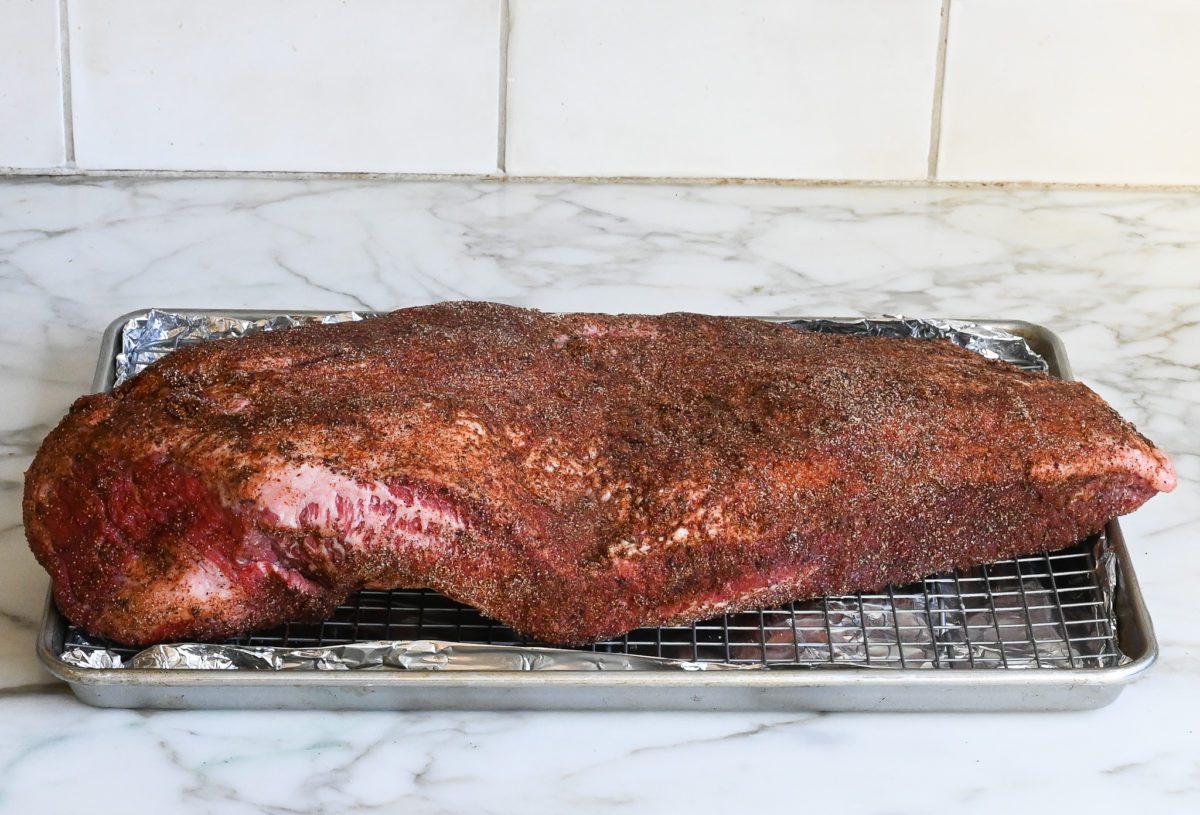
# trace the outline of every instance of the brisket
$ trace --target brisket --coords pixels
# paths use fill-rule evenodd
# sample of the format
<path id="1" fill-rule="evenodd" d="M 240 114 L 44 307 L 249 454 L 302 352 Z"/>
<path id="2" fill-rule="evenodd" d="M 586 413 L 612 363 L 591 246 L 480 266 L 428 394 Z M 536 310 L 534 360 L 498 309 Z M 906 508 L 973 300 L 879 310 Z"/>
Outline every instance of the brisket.
<path id="1" fill-rule="evenodd" d="M 487 303 L 444 303 L 354 323 L 308 326 L 183 348 L 110 393 L 83 397 L 45 441 L 27 475 L 24 510 L 29 545 L 52 577 L 55 600 L 66 616 L 90 632 L 130 644 L 225 637 L 292 620 L 320 620 L 361 587 L 430 587 L 548 643 L 579 644 L 649 625 L 686 623 L 723 612 L 910 581 L 932 572 L 1064 547 L 1175 484 L 1168 459 L 1084 385 L 1023 372 L 943 342 L 813 334 L 757 320 L 681 314 L 658 316 L 554 315 Z"/>

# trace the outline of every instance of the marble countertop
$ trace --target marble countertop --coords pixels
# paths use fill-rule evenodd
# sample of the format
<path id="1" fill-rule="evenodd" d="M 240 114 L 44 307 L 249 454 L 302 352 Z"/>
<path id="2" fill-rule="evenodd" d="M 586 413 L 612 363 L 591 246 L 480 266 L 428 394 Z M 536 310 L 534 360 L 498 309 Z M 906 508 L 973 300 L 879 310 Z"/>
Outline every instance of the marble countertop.
<path id="1" fill-rule="evenodd" d="M 0 813 L 84 812 L 77 802 L 121 802 L 122 811 L 200 813 L 684 811 L 836 805 L 838 813 L 918 813 L 969 806 L 976 813 L 1053 810 L 1200 812 L 1200 644 L 1195 597 L 1200 574 L 1200 435 L 1200 195 L 1172 193 L 963 189 L 439 183 L 220 179 L 216 180 L 12 181 L 0 185 L 0 579 Z M 89 384 L 102 328 L 124 311 L 150 306 L 378 310 L 460 297 L 563 310 L 845 315 L 881 313 L 1025 319 L 1046 325 L 1063 337 L 1076 373 L 1174 457 L 1182 484 L 1122 522 L 1160 639 L 1161 663 L 1107 708 L 1082 714 L 528 713 L 143 712 L 86 708 L 38 665 L 33 644 L 47 581 L 25 546 L 20 517 L 21 476 L 42 437 Z"/>

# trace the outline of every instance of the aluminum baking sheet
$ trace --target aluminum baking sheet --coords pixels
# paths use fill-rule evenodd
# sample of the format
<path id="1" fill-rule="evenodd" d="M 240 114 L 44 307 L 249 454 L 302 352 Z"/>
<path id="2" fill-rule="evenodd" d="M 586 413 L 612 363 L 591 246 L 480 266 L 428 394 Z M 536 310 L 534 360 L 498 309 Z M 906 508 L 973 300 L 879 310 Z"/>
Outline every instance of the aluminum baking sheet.
<path id="1" fill-rule="evenodd" d="M 425 590 L 361 591 L 347 600 L 328 621 L 314 625 L 291 624 L 225 643 L 222 647 L 169 646 L 141 654 L 89 637 L 65 623 L 49 602 L 41 650 L 44 660 L 87 701 L 108 705 L 308 707 L 315 692 L 327 707 L 597 707 L 595 673 L 629 672 L 603 707 L 814 707 L 826 709 L 1045 709 L 1095 706 L 1112 700 L 1123 684 L 1149 666 L 1155 655 L 1153 636 L 1115 521 L 1104 534 L 1066 550 L 933 577 L 910 586 L 730 615 L 688 626 L 639 630 L 583 650 L 545 649 L 450 599 Z M 999 355 L 1034 369 L 1044 360 L 1055 375 L 1070 376 L 1060 344 L 1051 333 L 1030 324 L 989 321 L 819 321 L 791 317 L 797 328 L 912 335 L 925 331 L 951 332 L 968 348 L 982 333 L 991 348 L 1013 333 L 1023 340 Z M 242 332 L 250 322 L 270 331 L 299 321 L 357 319 L 357 314 L 168 312 L 167 327 L 181 343 L 204 337 L 210 325 Z M 164 313 L 152 311 L 121 317 L 107 332 L 97 372 L 96 391 L 111 386 L 130 358 L 128 325 L 153 325 Z M 553 692 L 530 694 L 545 669 L 576 681 L 553 680 Z M 338 675 L 363 675 L 370 671 L 369 689 L 350 692 Z M 694 676 L 706 669 L 690 695 L 676 689 L 677 675 Z M 437 673 L 445 679 L 410 694 L 418 675 Z M 503 695 L 481 692 L 499 681 L 506 687 Z M 241 687 L 236 697 L 221 694 L 220 687 Z M 1022 360 L 1026 343 L 1037 353 Z"/>

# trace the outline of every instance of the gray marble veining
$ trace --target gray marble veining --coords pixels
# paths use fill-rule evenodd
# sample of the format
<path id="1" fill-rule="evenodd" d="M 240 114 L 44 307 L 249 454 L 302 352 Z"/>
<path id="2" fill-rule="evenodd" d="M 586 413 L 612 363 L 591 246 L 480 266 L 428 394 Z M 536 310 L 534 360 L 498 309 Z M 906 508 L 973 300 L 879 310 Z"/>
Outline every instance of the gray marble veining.
<path id="1" fill-rule="evenodd" d="M 1195 587 L 1200 578 L 1200 435 L 1200 196 L 1194 194 L 928 189 L 227 180 L 15 181 L 0 186 L 0 623 L 0 812 L 75 812 L 80 789 L 110 788 L 125 812 L 605 812 L 633 808 L 671 812 L 791 805 L 834 805 L 843 813 L 916 813 L 968 805 L 973 812 L 1058 809 L 1200 811 L 1200 718 L 1194 701 L 1200 675 Z M 450 298 L 488 299 L 558 310 L 844 315 L 878 314 L 1028 319 L 1062 334 L 1076 372 L 1175 458 L 1182 485 L 1123 521 L 1162 644 L 1162 662 L 1109 708 L 1084 714 L 1032 715 L 531 714 L 155 713 L 92 710 L 79 704 L 37 666 L 32 643 L 47 580 L 26 549 L 20 521 L 21 476 L 43 434 L 88 385 L 101 329 L 119 313 L 149 306 L 383 309 Z"/>

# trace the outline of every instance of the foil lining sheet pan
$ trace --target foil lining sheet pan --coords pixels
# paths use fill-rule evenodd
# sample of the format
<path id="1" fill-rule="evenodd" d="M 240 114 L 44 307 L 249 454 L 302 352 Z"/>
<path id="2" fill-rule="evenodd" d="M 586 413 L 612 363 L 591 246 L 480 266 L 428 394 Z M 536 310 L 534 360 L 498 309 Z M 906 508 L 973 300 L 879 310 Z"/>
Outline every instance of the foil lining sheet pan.
<path id="1" fill-rule="evenodd" d="M 108 650 L 89 652 L 78 647 L 63 653 L 63 660 L 82 667 L 115 668 L 239 670 L 367 670 L 452 671 L 496 670 L 513 671 L 613 670 L 626 671 L 676 669 L 688 671 L 745 670 L 755 666 L 665 659 L 634 655 L 584 652 L 566 649 L 461 643 L 432 640 L 386 642 L 373 641 L 314 648 L 288 648 L 199 644 L 195 643 L 161 644 L 145 649 L 127 661 Z"/>
<path id="2" fill-rule="evenodd" d="M 1033 351 L 1023 338 L 991 327 L 961 321 L 932 319 L 912 319 L 899 316 L 879 318 L 847 319 L 843 320 L 818 319 L 789 321 L 787 325 L 802 330 L 824 333 L 863 335 L 896 338 L 945 339 L 989 359 L 1006 361 L 1028 371 L 1047 372 L 1049 367 L 1045 359 Z"/>
<path id="3" fill-rule="evenodd" d="M 830 598 L 790 606 L 791 621 L 759 630 L 761 659 L 742 659 L 738 645 L 727 646 L 728 660 L 687 658 L 687 649 L 658 648 L 663 657 L 624 652 L 616 644 L 601 644 L 586 650 L 548 648 L 535 645 L 456 642 L 424 638 L 304 647 L 187 643 L 155 645 L 129 657 L 128 650 L 88 638 L 78 631 L 64 643 L 63 662 L 85 668 L 184 669 L 294 671 L 363 670 L 451 671 L 462 670 L 532 671 L 775 670 L 786 668 L 968 668 L 1110 667 L 1128 661 L 1114 646 L 1116 623 L 1113 601 L 1116 577 L 1116 558 L 1103 535 L 1078 547 L 1089 564 L 1088 585 L 1101 599 L 1081 610 L 1063 602 L 1050 565 L 1044 572 L 1024 572 L 1020 559 L 984 568 L 986 604 L 968 604 L 958 575 L 933 576 L 917 586 L 880 594 Z M 372 315 L 349 312 L 320 316 L 282 316 L 253 320 L 153 310 L 125 324 L 115 372 L 118 386 L 159 358 L 184 345 L 314 322 L 331 323 L 362 319 Z M 991 359 L 1004 360 L 1030 371 L 1048 371 L 1047 364 L 1021 337 L 989 327 L 959 321 L 888 318 L 850 320 L 796 320 L 785 323 L 798 330 L 879 336 L 947 339 Z M 1015 606 L 996 603 L 991 590 L 994 580 L 1010 580 L 1024 601 Z M 796 655 L 783 662 L 765 656 L 774 643 Z M 1079 625 L 1094 626 L 1099 636 L 1079 636 Z M 1055 602 L 1029 602 L 1030 597 L 1047 596 L 1052 589 Z M 992 639 L 971 636 L 971 631 L 996 631 Z M 1061 632 L 1045 639 L 1033 634 L 1037 629 Z M 814 609 L 821 615 L 820 625 L 812 625 Z"/>
<path id="4" fill-rule="evenodd" d="M 116 376 L 114 386 L 121 384 L 155 361 L 180 347 L 210 339 L 239 337 L 247 334 L 280 329 L 308 323 L 336 323 L 361 320 L 363 315 L 353 312 L 336 313 L 325 316 L 292 316 L 284 315 L 255 320 L 211 315 L 180 314 L 153 309 L 143 317 L 133 318 L 126 323 L 122 333 L 122 350 L 115 358 Z"/>

